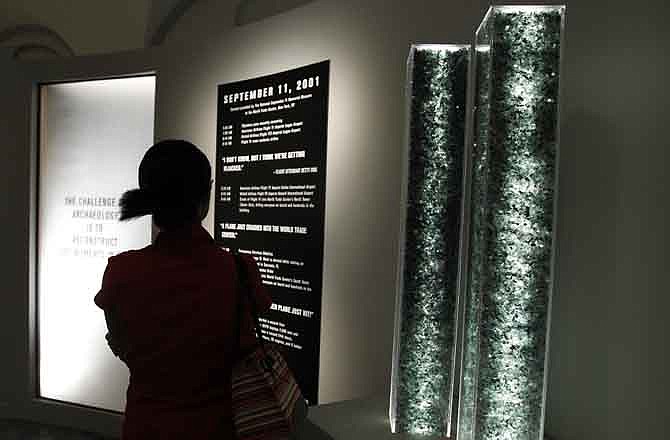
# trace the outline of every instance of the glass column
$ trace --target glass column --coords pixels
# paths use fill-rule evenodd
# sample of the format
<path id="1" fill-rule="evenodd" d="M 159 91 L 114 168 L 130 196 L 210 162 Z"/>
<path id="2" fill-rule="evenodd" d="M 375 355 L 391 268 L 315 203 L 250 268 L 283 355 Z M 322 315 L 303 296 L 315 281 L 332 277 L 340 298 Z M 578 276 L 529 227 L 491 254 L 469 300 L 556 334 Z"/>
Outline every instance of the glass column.
<path id="1" fill-rule="evenodd" d="M 559 70 L 565 9 L 561 6 L 495 6 L 489 10 L 476 34 L 475 59 L 476 92 L 471 165 L 470 224 L 463 354 L 458 435 L 459 440 L 540 440 L 543 435 L 549 321 L 554 268 L 555 215 L 557 195 Z"/>
<path id="2" fill-rule="evenodd" d="M 404 227 L 401 235 L 402 245 L 396 313 L 396 326 L 390 412 L 392 432 L 400 432 L 448 435 L 450 430 L 454 383 L 458 297 L 458 275 L 467 82 L 470 46 L 440 45 L 417 45 L 412 47 L 408 63 L 409 133 L 403 205 Z"/>

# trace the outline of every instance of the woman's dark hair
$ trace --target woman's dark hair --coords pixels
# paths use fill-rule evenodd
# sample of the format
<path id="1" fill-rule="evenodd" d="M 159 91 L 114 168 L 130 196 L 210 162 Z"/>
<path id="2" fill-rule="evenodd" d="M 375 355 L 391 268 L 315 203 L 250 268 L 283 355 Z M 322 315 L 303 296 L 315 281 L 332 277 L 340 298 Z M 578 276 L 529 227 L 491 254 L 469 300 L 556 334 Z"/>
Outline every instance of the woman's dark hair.
<path id="1" fill-rule="evenodd" d="M 164 140 L 153 145 L 145 154 L 139 166 L 139 188 L 126 191 L 120 199 L 120 220 L 128 220 L 151 214 L 156 225 L 162 228 L 173 228 L 200 221 L 200 206 L 208 202 L 211 178 L 211 166 L 205 154 L 190 142 L 179 140 Z"/>

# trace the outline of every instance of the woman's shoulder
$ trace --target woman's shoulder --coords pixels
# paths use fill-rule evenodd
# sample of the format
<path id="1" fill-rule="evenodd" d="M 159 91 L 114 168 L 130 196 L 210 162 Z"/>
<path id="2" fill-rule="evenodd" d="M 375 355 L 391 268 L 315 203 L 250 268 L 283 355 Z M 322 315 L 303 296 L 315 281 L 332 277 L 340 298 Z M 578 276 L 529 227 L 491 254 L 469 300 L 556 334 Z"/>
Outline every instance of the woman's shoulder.
<path id="1" fill-rule="evenodd" d="M 152 245 L 149 245 L 143 248 L 137 249 L 127 250 L 113 255 L 108 258 L 108 264 L 119 264 L 132 262 L 140 259 L 147 258 L 150 254 L 152 249 Z"/>
<path id="2" fill-rule="evenodd" d="M 118 294 L 131 278 L 136 278 L 132 275 L 142 270 L 143 263 L 141 261 L 144 257 L 147 248 L 142 249 L 125 251 L 109 257 L 103 275 L 101 288 L 94 298 L 95 303 L 101 308 L 106 309 L 114 302 L 118 301 Z"/>
<path id="3" fill-rule="evenodd" d="M 110 256 L 107 262 L 107 270 L 112 273 L 117 277 L 121 276 L 124 272 L 133 272 L 147 264 L 151 264 L 151 245 L 144 248 L 129 250 Z"/>

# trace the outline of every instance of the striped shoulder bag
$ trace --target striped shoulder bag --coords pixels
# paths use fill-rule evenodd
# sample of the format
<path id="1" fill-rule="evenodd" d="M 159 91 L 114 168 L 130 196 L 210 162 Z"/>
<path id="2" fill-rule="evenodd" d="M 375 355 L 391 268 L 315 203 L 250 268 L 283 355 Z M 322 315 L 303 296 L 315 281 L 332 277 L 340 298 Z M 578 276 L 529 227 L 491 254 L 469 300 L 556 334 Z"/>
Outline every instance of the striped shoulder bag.
<path id="1" fill-rule="evenodd" d="M 252 296 L 246 265 L 238 254 L 234 254 L 239 281 L 237 315 L 236 338 L 239 349 L 241 327 L 242 307 L 244 294 L 248 300 L 254 321 L 254 330 L 259 344 L 253 351 L 241 357 L 233 367 L 232 376 L 232 404 L 233 420 L 238 440 L 292 440 L 297 429 L 307 416 L 307 406 L 295 379 L 286 362 L 275 345 L 265 343 L 262 337 L 255 302 Z"/>

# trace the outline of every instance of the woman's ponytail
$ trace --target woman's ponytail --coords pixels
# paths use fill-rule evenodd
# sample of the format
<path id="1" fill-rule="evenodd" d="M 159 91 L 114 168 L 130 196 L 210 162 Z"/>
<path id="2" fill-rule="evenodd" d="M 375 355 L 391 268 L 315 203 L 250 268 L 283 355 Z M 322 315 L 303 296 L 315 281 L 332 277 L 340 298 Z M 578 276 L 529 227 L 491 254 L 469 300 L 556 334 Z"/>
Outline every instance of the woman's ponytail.
<path id="1" fill-rule="evenodd" d="M 175 228 L 202 220 L 200 205 L 209 205 L 209 198 L 211 187 L 211 166 L 205 154 L 190 142 L 179 140 L 164 140 L 155 144 L 146 152 L 139 165 L 138 176 L 139 188 L 126 191 L 120 198 L 120 220 L 128 220 L 147 215 L 152 215 L 154 224 L 162 229 Z"/>
<path id="2" fill-rule="evenodd" d="M 149 191 L 142 189 L 133 189 L 125 192 L 121 197 L 119 202 L 120 208 L 120 220 L 122 221 L 129 220 L 152 214 L 154 209 L 155 203 Z"/>

